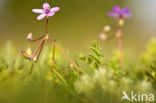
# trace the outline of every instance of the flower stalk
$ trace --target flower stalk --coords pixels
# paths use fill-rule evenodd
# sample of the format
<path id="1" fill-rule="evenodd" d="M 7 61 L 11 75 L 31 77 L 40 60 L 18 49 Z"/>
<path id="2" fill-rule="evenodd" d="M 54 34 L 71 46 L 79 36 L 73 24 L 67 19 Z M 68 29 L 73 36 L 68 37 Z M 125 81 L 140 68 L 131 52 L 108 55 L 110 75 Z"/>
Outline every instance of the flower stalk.
<path id="1" fill-rule="evenodd" d="M 48 32 L 48 17 L 47 15 L 46 22 L 46 35 Z"/>
<path id="2" fill-rule="evenodd" d="M 124 61 L 123 52 L 122 43 L 121 36 L 122 34 L 120 29 L 118 29 L 116 33 L 116 35 L 118 42 L 118 47 L 120 55 L 120 61 L 122 70 L 124 70 Z"/>
<path id="3" fill-rule="evenodd" d="M 39 49 L 43 46 L 45 39 L 46 38 L 43 38 L 39 45 L 33 54 L 32 53 L 31 60 L 33 60 L 33 59 L 37 53 Z M 39 57 L 39 56 L 38 55 L 38 57 Z"/>

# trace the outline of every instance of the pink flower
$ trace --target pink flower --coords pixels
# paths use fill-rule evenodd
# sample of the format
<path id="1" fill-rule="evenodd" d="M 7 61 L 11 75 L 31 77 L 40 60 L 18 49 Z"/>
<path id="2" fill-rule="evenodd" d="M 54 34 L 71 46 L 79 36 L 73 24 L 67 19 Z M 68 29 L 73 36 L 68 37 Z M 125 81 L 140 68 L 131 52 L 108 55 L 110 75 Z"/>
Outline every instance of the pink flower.
<path id="1" fill-rule="evenodd" d="M 50 8 L 50 5 L 48 3 L 44 3 L 43 5 L 43 9 L 33 9 L 32 12 L 36 13 L 40 13 L 40 14 L 37 18 L 37 20 L 41 20 L 46 17 L 48 18 L 49 17 L 54 15 L 55 13 L 56 12 L 60 10 L 60 9 L 61 8 L 57 7 Z"/>
<path id="2" fill-rule="evenodd" d="M 126 7 L 122 9 L 118 6 L 114 6 L 113 9 L 113 11 L 112 12 L 108 12 L 108 15 L 113 18 L 118 19 L 123 19 L 130 18 L 132 15 L 130 11 L 130 8 Z"/>

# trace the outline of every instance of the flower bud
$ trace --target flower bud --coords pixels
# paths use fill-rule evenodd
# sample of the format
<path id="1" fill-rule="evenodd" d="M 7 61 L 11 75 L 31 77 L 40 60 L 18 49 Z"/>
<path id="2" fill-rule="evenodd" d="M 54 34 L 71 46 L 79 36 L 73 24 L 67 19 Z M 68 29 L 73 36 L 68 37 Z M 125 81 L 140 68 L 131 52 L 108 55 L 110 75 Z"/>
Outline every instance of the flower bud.
<path id="1" fill-rule="evenodd" d="M 32 60 L 35 62 L 37 62 L 37 57 L 34 57 Z"/>
<path id="2" fill-rule="evenodd" d="M 28 42 L 29 41 L 32 40 L 32 33 L 29 33 L 27 37 Z"/>
<path id="3" fill-rule="evenodd" d="M 99 35 L 101 40 L 105 41 L 106 39 L 107 41 L 107 35 L 104 33 L 100 33 L 100 35 Z"/>
<path id="4" fill-rule="evenodd" d="M 108 25 L 104 27 L 104 32 L 107 32 L 111 30 L 111 26 Z"/>
<path id="5" fill-rule="evenodd" d="M 29 55 L 24 51 L 21 52 L 23 56 L 27 59 L 29 59 Z"/>
<path id="6" fill-rule="evenodd" d="M 49 39 L 49 35 L 47 33 L 45 39 Z"/>
<path id="7" fill-rule="evenodd" d="M 118 21 L 118 25 L 121 26 L 125 25 L 124 24 L 124 20 L 123 19 L 119 19 Z"/>

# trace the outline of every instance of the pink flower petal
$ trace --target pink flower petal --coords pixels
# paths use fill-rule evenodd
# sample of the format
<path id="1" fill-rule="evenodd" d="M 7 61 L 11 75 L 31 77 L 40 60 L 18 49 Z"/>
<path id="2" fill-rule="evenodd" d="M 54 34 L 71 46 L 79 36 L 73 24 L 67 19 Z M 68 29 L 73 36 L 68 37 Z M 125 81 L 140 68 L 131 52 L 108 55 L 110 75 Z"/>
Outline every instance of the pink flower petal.
<path id="1" fill-rule="evenodd" d="M 123 9 L 122 12 L 123 13 L 127 13 L 131 10 L 127 7 Z"/>
<path id="2" fill-rule="evenodd" d="M 120 7 L 116 5 L 116 6 L 113 7 L 113 12 L 118 13 L 122 12 L 121 11 L 121 8 Z"/>
<path id="3" fill-rule="evenodd" d="M 125 18 L 129 18 L 132 17 L 132 14 L 130 13 L 125 13 L 127 14 L 123 14 L 124 19 Z"/>
<path id="4" fill-rule="evenodd" d="M 112 12 L 108 12 L 108 15 L 113 18 L 118 18 L 119 16 L 119 14 Z"/>
<path id="5" fill-rule="evenodd" d="M 43 5 L 43 9 L 45 10 L 49 9 L 48 10 L 50 9 L 50 5 L 48 3 L 44 3 Z"/>
<path id="6" fill-rule="evenodd" d="M 37 13 L 43 13 L 45 12 L 41 9 L 33 9 L 32 12 Z"/>
<path id="7" fill-rule="evenodd" d="M 56 12 L 51 12 L 46 16 L 53 16 L 55 13 Z"/>
<path id="8" fill-rule="evenodd" d="M 45 16 L 46 18 L 46 14 L 42 14 L 38 16 L 37 19 L 38 20 L 42 20 Z"/>
<path id="9" fill-rule="evenodd" d="M 50 11 L 55 12 L 59 11 L 61 9 L 58 7 L 54 7 L 50 9 Z"/>

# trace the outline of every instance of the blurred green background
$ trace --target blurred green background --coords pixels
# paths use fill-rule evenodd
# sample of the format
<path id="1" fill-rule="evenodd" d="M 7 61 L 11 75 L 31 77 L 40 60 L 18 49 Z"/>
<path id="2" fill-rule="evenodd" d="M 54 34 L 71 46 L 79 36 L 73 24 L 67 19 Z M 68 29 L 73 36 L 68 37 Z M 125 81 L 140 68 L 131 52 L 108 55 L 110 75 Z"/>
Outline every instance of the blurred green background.
<path id="1" fill-rule="evenodd" d="M 36 16 L 37 18 L 38 14 L 31 13 L 33 8 L 42 8 L 42 4 L 47 1 L 52 6 L 58 6 L 62 9 L 58 13 L 49 19 L 49 33 L 52 38 L 54 38 L 73 54 L 81 52 L 85 52 L 89 50 L 89 44 L 94 40 L 96 40 L 102 44 L 105 53 L 109 53 L 112 49 L 117 48 L 116 38 L 106 42 L 100 41 L 99 34 L 102 30 L 104 26 L 110 24 L 114 23 L 113 19 L 107 16 L 107 12 L 112 10 L 113 5 L 118 5 L 122 7 L 122 8 L 126 6 L 130 7 L 133 14 L 132 18 L 127 20 L 125 25 L 123 28 L 123 34 L 124 50 L 130 50 L 136 53 L 136 55 L 146 48 L 144 47 L 148 40 L 154 36 L 156 31 L 155 27 L 156 27 L 156 0 L 0 0 L 0 46 L 4 45 L 7 40 L 11 40 L 15 45 L 20 50 L 27 46 L 26 36 L 29 32 L 33 32 L 35 38 L 45 33 L 45 19 L 41 21 L 37 21 Z"/>

